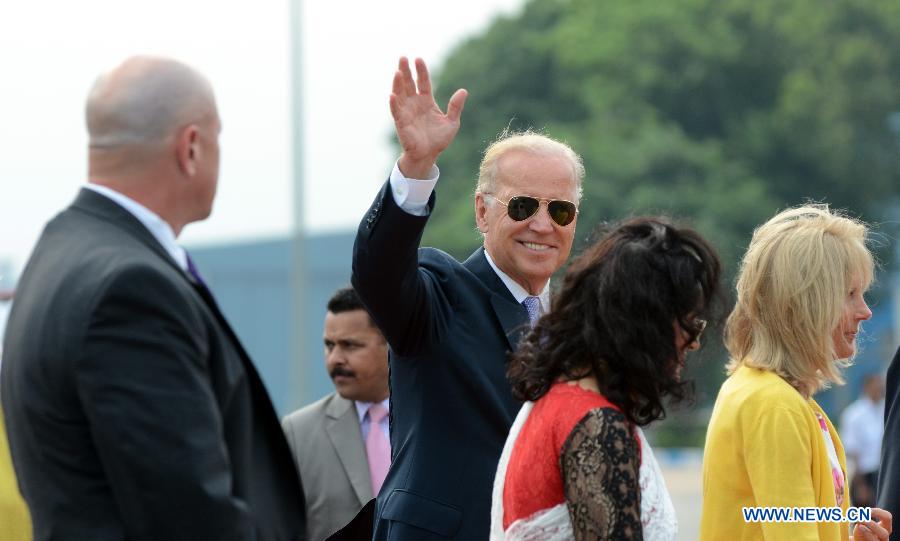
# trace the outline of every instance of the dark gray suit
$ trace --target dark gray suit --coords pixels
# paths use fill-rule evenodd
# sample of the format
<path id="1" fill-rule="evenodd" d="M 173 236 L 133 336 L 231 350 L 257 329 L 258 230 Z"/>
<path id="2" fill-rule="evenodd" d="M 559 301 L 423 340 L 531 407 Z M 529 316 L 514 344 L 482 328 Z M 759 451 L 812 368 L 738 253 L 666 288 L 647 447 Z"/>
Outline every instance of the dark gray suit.
<path id="1" fill-rule="evenodd" d="M 353 401 L 342 398 L 335 392 L 318 401 L 292 413 L 284 419 L 283 426 L 303 480 L 306 503 L 308 541 L 322 541 L 346 525 L 373 496 L 373 492 L 364 442 L 362 438 L 358 413 Z"/>
<path id="2" fill-rule="evenodd" d="M 885 401 L 885 423 L 881 454 L 881 460 L 876 489 L 876 506 L 891 512 L 894 517 L 900 516 L 900 448 L 897 437 L 900 433 L 900 349 L 898 349 L 887 371 Z"/>
<path id="3" fill-rule="evenodd" d="M 507 352 L 514 348 L 529 319 L 526 312 L 490 266 L 481 248 L 462 264 L 440 250 L 418 247 L 427 218 L 408 214 L 397 206 L 386 183 L 359 227 L 355 245 L 352 282 L 390 346 L 391 427 L 392 465 L 377 500 L 374 537 L 378 540 L 423 540 L 454 539 L 469 541 L 488 539 L 492 486 L 500 454 L 519 405 L 513 398 L 505 375 Z M 434 193 L 428 207 L 434 206 Z"/>
<path id="4" fill-rule="evenodd" d="M 194 284 L 136 217 L 102 195 L 83 188 L 73 204 L 47 225 L 21 278 L 6 330 L 2 376 L 2 398 L 14 463 L 23 495 L 31 509 L 36 540 L 292 540 L 304 538 L 303 494 L 280 424 L 254 366 L 203 285 Z"/>

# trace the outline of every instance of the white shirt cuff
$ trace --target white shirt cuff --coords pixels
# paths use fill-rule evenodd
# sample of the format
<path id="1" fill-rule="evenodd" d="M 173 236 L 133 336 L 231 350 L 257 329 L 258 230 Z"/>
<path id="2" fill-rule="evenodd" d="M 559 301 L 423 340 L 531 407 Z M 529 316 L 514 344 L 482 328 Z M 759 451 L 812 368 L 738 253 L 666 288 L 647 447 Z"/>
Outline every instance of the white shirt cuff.
<path id="1" fill-rule="evenodd" d="M 437 166 L 433 165 L 427 179 L 409 179 L 402 174 L 396 162 L 390 176 L 391 191 L 395 202 L 401 209 L 410 214 L 418 216 L 428 216 L 428 202 L 438 180 L 439 176 L 439 170 Z"/>

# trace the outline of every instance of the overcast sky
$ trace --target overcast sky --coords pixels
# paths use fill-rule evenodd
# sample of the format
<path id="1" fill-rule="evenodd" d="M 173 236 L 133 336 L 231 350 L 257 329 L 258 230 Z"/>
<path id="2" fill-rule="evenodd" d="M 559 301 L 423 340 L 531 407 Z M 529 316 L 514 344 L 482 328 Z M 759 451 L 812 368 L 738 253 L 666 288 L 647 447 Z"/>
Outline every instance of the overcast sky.
<path id="1" fill-rule="evenodd" d="M 200 0 L 158 0 L 147 2 L 113 0 L 45 1 L 0 0 L 0 262 L 9 261 L 19 271 L 46 221 L 71 201 L 86 175 L 86 136 L 83 119 L 83 101 L 96 75 L 134 53 L 170 55 L 194 65 L 212 80 L 223 122 L 221 176 L 214 213 L 208 221 L 188 226 L 179 240 L 185 244 L 206 244 L 287 233 L 292 225 L 291 97 L 289 0 L 251 2 Z M 320 0 L 302 2 L 305 226 L 312 231 L 355 227 L 395 159 L 388 143 L 392 128 L 387 100 L 398 56 L 421 56 L 437 67 L 454 44 L 485 29 L 497 14 L 512 14 L 521 8 L 522 0 L 459 0 L 448 2 L 415 0 L 357 1 Z"/>

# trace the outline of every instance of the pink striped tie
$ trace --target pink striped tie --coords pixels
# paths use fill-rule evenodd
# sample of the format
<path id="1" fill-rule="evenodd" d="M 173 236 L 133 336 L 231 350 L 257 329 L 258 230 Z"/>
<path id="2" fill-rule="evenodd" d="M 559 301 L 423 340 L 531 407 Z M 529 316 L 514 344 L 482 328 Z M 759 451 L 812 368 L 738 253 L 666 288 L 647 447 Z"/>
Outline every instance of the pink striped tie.
<path id="1" fill-rule="evenodd" d="M 381 420 L 387 415 L 387 411 L 381 404 L 377 403 L 369 407 L 368 414 L 370 422 L 368 434 L 366 441 L 366 449 L 370 472 L 373 494 L 377 496 L 384 481 L 390 465 L 390 444 L 380 425 Z"/>

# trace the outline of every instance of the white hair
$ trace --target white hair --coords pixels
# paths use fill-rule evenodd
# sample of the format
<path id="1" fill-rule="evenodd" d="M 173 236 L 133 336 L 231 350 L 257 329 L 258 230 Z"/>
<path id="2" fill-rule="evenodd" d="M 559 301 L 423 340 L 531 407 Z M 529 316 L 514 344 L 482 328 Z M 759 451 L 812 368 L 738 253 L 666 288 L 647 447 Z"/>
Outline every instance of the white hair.
<path id="1" fill-rule="evenodd" d="M 489 194 L 496 192 L 496 182 L 500 158 L 511 151 L 520 150 L 550 156 L 558 156 L 569 162 L 572 168 L 573 178 L 576 184 L 576 203 L 582 198 L 582 181 L 585 175 L 585 169 L 581 158 L 571 147 L 564 143 L 542 134 L 529 129 L 521 132 L 512 132 L 508 130 L 504 130 L 497 139 L 487 147 L 480 165 L 479 174 L 476 191 Z"/>

